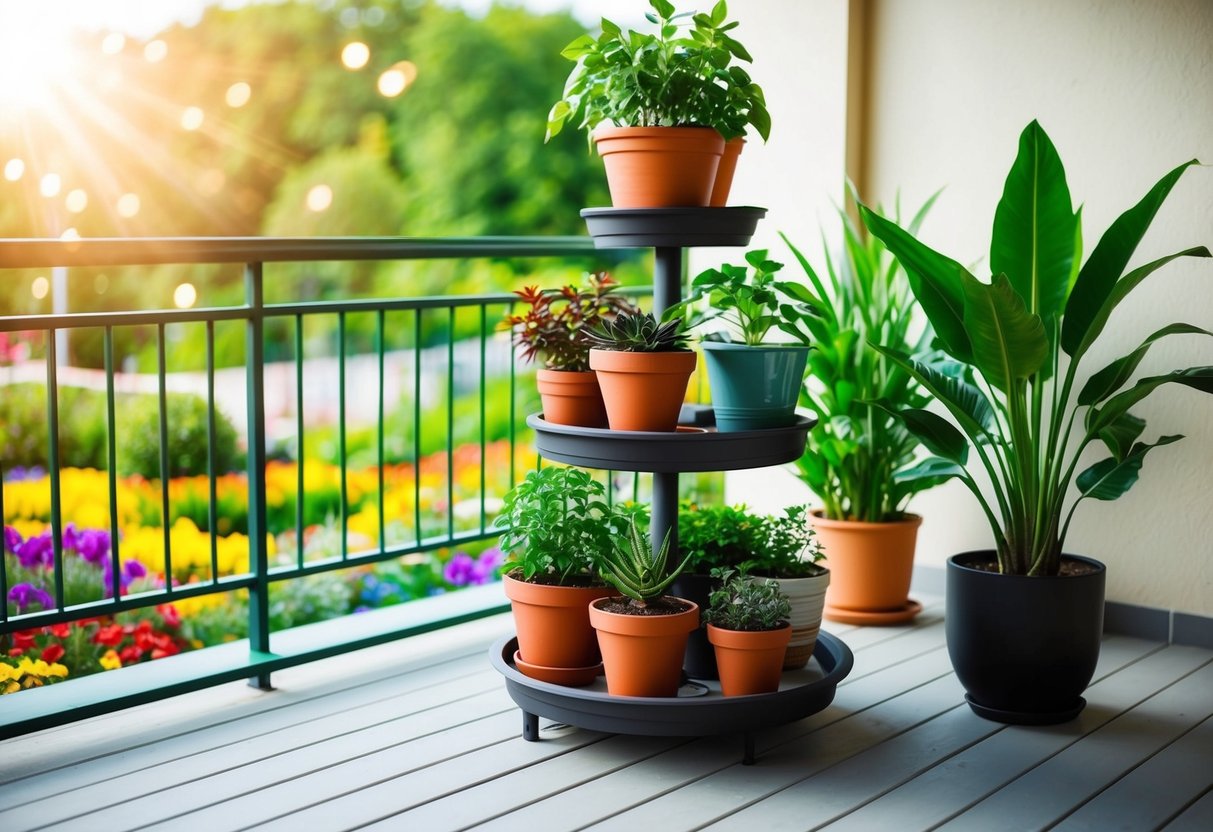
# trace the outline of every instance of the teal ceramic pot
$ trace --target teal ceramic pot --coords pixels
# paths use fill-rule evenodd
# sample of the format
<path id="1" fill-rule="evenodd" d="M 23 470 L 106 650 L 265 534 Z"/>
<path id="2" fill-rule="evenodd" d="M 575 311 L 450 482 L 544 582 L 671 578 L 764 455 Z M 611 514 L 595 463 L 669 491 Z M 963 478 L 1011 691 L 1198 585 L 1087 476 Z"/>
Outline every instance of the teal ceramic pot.
<path id="1" fill-rule="evenodd" d="M 787 427 L 795 421 L 795 408 L 803 379 L 809 347 L 797 345 L 748 346 L 740 344 L 707 341 L 702 344 L 717 427 L 722 432 Z"/>

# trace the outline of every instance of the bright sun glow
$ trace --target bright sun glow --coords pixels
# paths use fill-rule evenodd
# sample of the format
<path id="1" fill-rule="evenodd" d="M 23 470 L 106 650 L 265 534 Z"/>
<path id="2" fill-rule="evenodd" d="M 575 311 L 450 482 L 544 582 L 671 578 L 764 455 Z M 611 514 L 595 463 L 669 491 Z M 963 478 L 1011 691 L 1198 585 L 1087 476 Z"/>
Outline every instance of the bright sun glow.
<path id="1" fill-rule="evenodd" d="M 24 111 L 41 107 L 55 87 L 71 76 L 75 65 L 75 56 L 68 20 L 53 9 L 33 3 L 6 3 L 0 9 L 0 118 L 11 117 L 19 118 Z"/>

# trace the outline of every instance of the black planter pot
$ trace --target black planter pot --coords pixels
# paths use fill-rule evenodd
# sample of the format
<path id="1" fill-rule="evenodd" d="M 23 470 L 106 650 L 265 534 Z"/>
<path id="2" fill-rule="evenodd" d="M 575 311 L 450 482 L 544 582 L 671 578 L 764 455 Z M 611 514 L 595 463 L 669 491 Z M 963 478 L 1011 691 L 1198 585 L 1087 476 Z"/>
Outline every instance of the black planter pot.
<path id="1" fill-rule="evenodd" d="M 699 605 L 701 617 L 700 627 L 690 633 L 685 651 L 683 668 L 688 677 L 702 679 L 718 679 L 718 673 L 714 646 L 708 641 L 706 629 L 702 622 L 702 613 L 709 608 L 709 595 L 719 582 L 707 575 L 682 573 L 670 587 L 669 594 L 692 601 Z"/>
<path id="2" fill-rule="evenodd" d="M 1096 566 L 1096 571 L 1081 576 L 1033 577 L 997 574 L 972 568 L 966 564 L 994 556 L 991 550 L 954 555 L 947 563 L 946 630 L 948 651 L 955 671 L 966 691 L 966 700 L 978 716 L 1003 723 L 1036 725 L 1055 724 L 1075 718 L 1087 704 L 1081 695 L 1092 678 L 1098 657 L 1102 632 L 1106 570 L 1102 562 L 1066 554 L 1063 558 Z"/>

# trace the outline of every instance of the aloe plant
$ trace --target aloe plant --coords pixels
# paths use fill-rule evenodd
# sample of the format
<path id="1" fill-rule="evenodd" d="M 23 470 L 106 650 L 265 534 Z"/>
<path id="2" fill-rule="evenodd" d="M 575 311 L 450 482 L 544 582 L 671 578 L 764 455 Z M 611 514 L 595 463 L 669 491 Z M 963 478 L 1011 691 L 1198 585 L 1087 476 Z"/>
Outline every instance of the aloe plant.
<path id="1" fill-rule="evenodd" d="M 1060 156 L 1040 125 L 1034 121 L 1024 130 L 994 218 L 990 253 L 991 283 L 981 282 L 960 263 L 929 248 L 902 228 L 862 206 L 860 211 L 868 230 L 886 244 L 906 269 L 914 293 L 936 332 L 939 344 L 957 364 L 931 366 L 887 345 L 878 348 L 915 377 L 944 407 L 951 419 L 918 407 L 898 411 L 899 417 L 936 457 L 928 462 L 939 475 L 959 478 L 977 498 L 995 535 L 999 569 L 1004 574 L 1057 575 L 1063 547 L 1076 508 L 1086 499 L 1115 500 L 1135 485 L 1148 452 L 1181 439 L 1181 435 L 1164 435 L 1151 442 L 1139 441 L 1147 423 L 1130 410 L 1160 386 L 1174 384 L 1213 393 L 1213 366 L 1198 366 L 1129 381 L 1152 344 L 1171 335 L 1213 335 L 1188 323 L 1172 323 L 1150 334 L 1139 346 L 1090 375 L 1080 375 L 1083 360 L 1119 304 L 1152 273 L 1179 257 L 1211 257 L 1207 247 L 1190 248 L 1126 271 L 1130 258 L 1173 186 L 1196 159 L 1169 171 L 1139 202 L 1114 221 L 1082 264 L 1081 210 L 1074 209 Z M 1109 455 L 1078 472 L 1082 452 L 1101 441 Z M 984 492 L 971 473 L 973 453 L 990 477 Z"/>
<path id="2" fill-rule="evenodd" d="M 626 545 L 622 546 L 617 543 L 612 551 L 606 556 L 601 575 L 631 601 L 631 605 L 642 608 L 660 597 L 686 566 L 690 559 L 689 555 L 675 568 L 667 572 L 670 543 L 670 535 L 668 531 L 659 549 L 655 553 L 648 536 L 643 534 L 634 515 L 630 524 Z"/>

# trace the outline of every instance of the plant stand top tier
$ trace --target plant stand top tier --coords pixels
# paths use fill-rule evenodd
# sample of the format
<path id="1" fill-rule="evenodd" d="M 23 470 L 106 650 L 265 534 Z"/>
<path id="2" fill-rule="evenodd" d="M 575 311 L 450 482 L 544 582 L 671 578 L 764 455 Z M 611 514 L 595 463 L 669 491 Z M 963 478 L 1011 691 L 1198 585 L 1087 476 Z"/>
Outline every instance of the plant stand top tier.
<path id="1" fill-rule="evenodd" d="M 735 207 L 622 209 L 604 208 L 588 208 L 580 211 L 597 248 L 672 247 L 676 248 L 742 246 L 748 245 L 760 219 L 766 215 L 766 208 L 739 206 Z"/>

